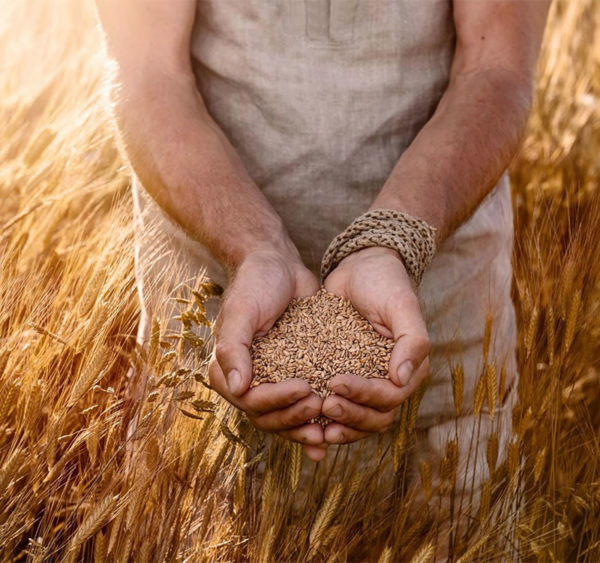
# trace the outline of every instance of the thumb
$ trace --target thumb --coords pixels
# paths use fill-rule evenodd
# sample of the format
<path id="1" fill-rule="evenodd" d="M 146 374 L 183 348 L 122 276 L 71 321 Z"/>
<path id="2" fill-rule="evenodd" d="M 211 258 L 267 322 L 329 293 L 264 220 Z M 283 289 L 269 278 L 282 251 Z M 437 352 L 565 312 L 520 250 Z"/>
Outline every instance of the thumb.
<path id="1" fill-rule="evenodd" d="M 252 379 L 252 365 L 250 353 L 250 348 L 254 334 L 256 312 L 245 301 L 236 301 L 226 300 L 222 306 L 215 324 L 215 357 L 225 377 L 230 393 L 235 396 L 240 396 L 248 390 Z"/>
<path id="2" fill-rule="evenodd" d="M 389 376 L 392 382 L 399 386 L 406 386 L 416 371 L 428 356 L 430 348 L 430 340 L 417 297 L 412 291 L 391 297 L 388 301 L 386 309 L 386 325 L 390 327 L 395 343 L 390 360 L 389 371 Z"/>
<path id="3" fill-rule="evenodd" d="M 295 281 L 295 297 L 300 298 L 307 297 L 316 294 L 320 287 L 318 280 L 312 272 L 303 266 L 301 270 L 296 274 Z"/>

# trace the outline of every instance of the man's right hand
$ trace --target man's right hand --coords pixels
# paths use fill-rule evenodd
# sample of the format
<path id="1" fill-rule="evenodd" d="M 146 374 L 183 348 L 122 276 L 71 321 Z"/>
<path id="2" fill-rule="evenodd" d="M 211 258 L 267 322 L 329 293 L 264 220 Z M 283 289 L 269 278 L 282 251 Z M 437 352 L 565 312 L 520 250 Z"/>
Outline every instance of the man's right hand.
<path id="1" fill-rule="evenodd" d="M 252 373 L 249 349 L 254 335 L 265 333 L 285 309 L 292 298 L 306 296 L 318 291 L 317 280 L 303 264 L 296 249 L 287 237 L 281 218 L 250 176 L 235 148 L 210 114 L 198 89 L 190 54 L 190 46 L 198 2 L 188 0 L 170 3 L 157 0 L 95 0 L 104 33 L 108 55 L 113 61 L 111 80 L 115 86 L 112 107 L 129 162 L 144 187 L 162 209 L 194 239 L 202 243 L 228 271 L 234 270 L 234 279 L 227 291 L 216 325 L 216 355 L 208 370 L 213 387 L 230 402 L 246 412 L 260 430 L 275 432 L 303 443 L 311 459 L 321 459 L 325 453 L 321 426 L 303 424 L 320 412 L 321 401 L 304 381 L 294 380 L 273 384 L 264 384 L 249 390 Z"/>
<path id="2" fill-rule="evenodd" d="M 209 376 L 212 387 L 229 402 L 245 412 L 256 428 L 266 432 L 275 432 L 286 438 L 304 444 L 307 455 L 316 462 L 325 455 L 324 435 L 320 425 L 306 423 L 321 412 L 322 400 L 311 388 L 307 382 L 299 379 L 291 379 L 277 383 L 264 383 L 250 389 L 252 370 L 250 347 L 254 336 L 265 335 L 286 308 L 291 300 L 315 294 L 319 288 L 318 281 L 296 256 L 290 257 L 277 250 L 254 250 L 240 264 L 227 291 L 215 324 L 215 352 L 209 366 Z"/>

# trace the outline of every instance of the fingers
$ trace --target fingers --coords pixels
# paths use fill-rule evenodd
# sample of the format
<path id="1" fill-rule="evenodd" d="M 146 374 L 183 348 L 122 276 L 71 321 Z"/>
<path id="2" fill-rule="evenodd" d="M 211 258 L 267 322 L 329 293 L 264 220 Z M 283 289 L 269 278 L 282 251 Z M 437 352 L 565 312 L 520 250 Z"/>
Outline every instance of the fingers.
<path id="1" fill-rule="evenodd" d="M 296 276 L 295 297 L 302 298 L 316 294 L 320 287 L 319 282 L 309 269 L 303 268 Z"/>
<path id="2" fill-rule="evenodd" d="M 406 398 L 410 397 L 416 390 L 424 381 L 427 377 L 429 373 L 429 359 L 427 356 L 420 367 L 414 372 L 407 385 L 403 389 L 406 395 Z"/>
<path id="3" fill-rule="evenodd" d="M 354 442 L 369 436 L 370 432 L 362 432 L 338 423 L 332 422 L 326 426 L 324 434 L 325 442 L 329 444 L 341 444 Z"/>
<path id="4" fill-rule="evenodd" d="M 330 387 L 335 394 L 326 398 L 323 404 L 322 413 L 334 420 L 325 428 L 324 437 L 326 443 L 335 444 L 350 443 L 361 439 L 374 432 L 384 432 L 393 424 L 394 416 L 394 410 L 414 392 L 428 375 L 429 362 L 427 357 L 405 387 L 399 387 L 388 380 L 374 379 L 369 379 L 348 374 L 339 375 L 333 378 L 330 383 Z"/>
<path id="5" fill-rule="evenodd" d="M 237 397 L 231 394 L 222 370 L 218 362 L 213 358 L 210 362 L 208 368 L 209 381 L 213 389 L 236 407 L 255 417 L 269 412 L 288 407 L 305 397 L 311 395 L 312 389 L 306 381 L 294 378 L 282 382 L 261 384 L 249 390 L 241 397 Z"/>
<path id="6" fill-rule="evenodd" d="M 346 289 L 346 284 L 347 280 L 345 275 L 337 268 L 336 268 L 327 276 L 323 283 L 323 287 L 329 292 L 342 296 L 347 298 L 348 296 Z"/>
<path id="7" fill-rule="evenodd" d="M 396 342 L 391 356 L 389 370 L 389 377 L 396 385 L 406 386 L 416 371 L 422 364 L 429 353 L 430 347 L 429 336 L 416 294 L 411 291 L 404 291 L 391 296 L 386 305 L 387 325 L 391 327 L 393 337 Z"/>
<path id="8" fill-rule="evenodd" d="M 280 431 L 279 435 L 289 440 L 303 444 L 306 446 L 317 446 L 324 447 L 324 436 L 322 427 L 316 423 L 312 423 L 310 424 L 304 424 L 296 428 Z"/>
<path id="9" fill-rule="evenodd" d="M 384 432 L 392 425 L 394 418 L 394 409 L 387 412 L 381 412 L 373 408 L 358 404 L 337 395 L 331 395 L 325 399 L 322 409 L 323 414 L 336 422 L 340 423 L 353 429 L 365 432 Z"/>
<path id="10" fill-rule="evenodd" d="M 313 393 L 312 394 L 298 401 L 290 407 L 277 410 L 251 418 L 251 420 L 255 427 L 265 432 L 277 432 L 297 427 L 316 417 L 321 411 L 323 400 L 317 395 Z"/>
<path id="11" fill-rule="evenodd" d="M 248 392 L 238 399 L 239 403 L 244 410 L 254 415 L 267 413 L 288 407 L 305 398 L 314 395 L 311 404 L 314 404 L 316 398 L 320 404 L 323 401 L 313 393 L 311 387 L 306 381 L 298 379 L 291 379 L 276 383 L 263 383 L 255 387 L 251 388 Z"/>
<path id="12" fill-rule="evenodd" d="M 400 387 L 386 379 L 369 379 L 359 376 L 348 374 L 343 374 L 333 377 L 329 385 L 330 389 L 336 394 L 341 396 L 355 403 L 370 407 L 384 413 L 388 412 L 400 405 L 410 394 L 408 387 Z"/>
<path id="13" fill-rule="evenodd" d="M 334 377 L 329 384 L 330 389 L 336 394 L 358 404 L 370 407 L 384 413 L 396 408 L 410 396 L 428 376 L 430 359 L 426 358 L 405 387 L 399 387 L 387 379 L 370 379 L 349 374 L 342 374 Z"/>
<path id="14" fill-rule="evenodd" d="M 304 448 L 305 454 L 313 461 L 317 462 L 321 460 L 326 456 L 328 444 L 322 444 L 320 445 L 305 445 Z"/>
<path id="15" fill-rule="evenodd" d="M 258 314 L 245 300 L 237 300 L 225 299 L 215 323 L 215 357 L 225 377 L 226 383 L 231 395 L 240 397 L 249 387 L 252 376 L 252 367 L 249 349 L 254 335 L 255 329 L 254 323 Z"/>
<path id="16" fill-rule="evenodd" d="M 280 256 L 267 253 L 262 253 L 240 267 L 232 284 L 226 294 L 215 324 L 215 357 L 225 375 L 225 380 L 231 395 L 240 397 L 248 390 L 252 377 L 252 364 L 250 354 L 250 347 L 255 336 L 265 334 L 284 310 L 293 297 L 304 297 L 316 293 L 320 287 L 316 278 L 301 262 L 291 261 Z M 264 287 L 269 283 L 273 285 L 274 290 L 264 293 Z"/>
<path id="17" fill-rule="evenodd" d="M 239 398 L 231 393 L 224 374 L 220 365 L 213 354 L 208 366 L 208 375 L 210 384 L 212 388 L 229 402 L 238 408 L 242 409 Z"/>

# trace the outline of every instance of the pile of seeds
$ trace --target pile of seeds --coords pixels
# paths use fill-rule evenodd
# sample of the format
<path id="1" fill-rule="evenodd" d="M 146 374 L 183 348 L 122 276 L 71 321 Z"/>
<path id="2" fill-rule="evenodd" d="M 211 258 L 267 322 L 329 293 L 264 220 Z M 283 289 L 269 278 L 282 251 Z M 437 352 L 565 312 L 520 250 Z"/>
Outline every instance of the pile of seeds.
<path id="1" fill-rule="evenodd" d="M 394 340 L 380 335 L 373 327 L 352 305 L 348 300 L 322 289 L 315 295 L 307 298 L 293 300 L 268 333 L 254 339 L 251 350 L 253 365 L 253 386 L 266 382 L 277 382 L 292 378 L 305 379 L 322 398 L 330 394 L 328 381 L 337 374 L 348 373 L 369 378 L 386 378 Z"/>

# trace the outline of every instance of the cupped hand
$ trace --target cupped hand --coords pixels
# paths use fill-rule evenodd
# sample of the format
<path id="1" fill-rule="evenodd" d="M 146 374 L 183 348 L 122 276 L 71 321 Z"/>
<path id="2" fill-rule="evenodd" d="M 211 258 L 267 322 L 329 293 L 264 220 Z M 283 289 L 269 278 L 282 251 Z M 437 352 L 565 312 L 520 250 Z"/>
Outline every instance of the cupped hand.
<path id="1" fill-rule="evenodd" d="M 393 424 L 395 410 L 414 392 L 427 375 L 428 371 L 429 338 L 414 286 L 398 253 L 394 250 L 381 247 L 372 247 L 355 252 L 344 258 L 325 280 L 324 286 L 329 291 L 347 298 L 364 317 L 369 320 L 379 333 L 395 340 L 389 366 L 389 379 L 368 379 L 352 374 L 338 374 L 330 382 L 330 388 L 334 393 L 325 399 L 322 409 L 323 414 L 333 420 L 326 428 L 324 435 L 326 443 L 346 443 L 356 441 L 373 433 L 386 431 Z"/>
<path id="2" fill-rule="evenodd" d="M 299 379 L 291 379 L 276 383 L 266 383 L 250 388 L 252 377 L 252 367 L 250 348 L 254 337 L 266 334 L 293 298 L 302 298 L 316 293 L 320 287 L 317 279 L 302 263 L 298 257 L 271 250 L 261 250 L 250 253 L 239 266 L 227 291 L 215 323 L 215 349 L 209 365 L 209 378 L 212 387 L 229 402 L 245 412 L 255 427 L 266 432 L 275 432 L 286 438 L 304 444 L 307 455 L 312 459 L 319 460 L 325 455 L 324 435 L 320 424 L 306 424 L 321 412 L 323 401 L 311 388 L 307 382 Z"/>

